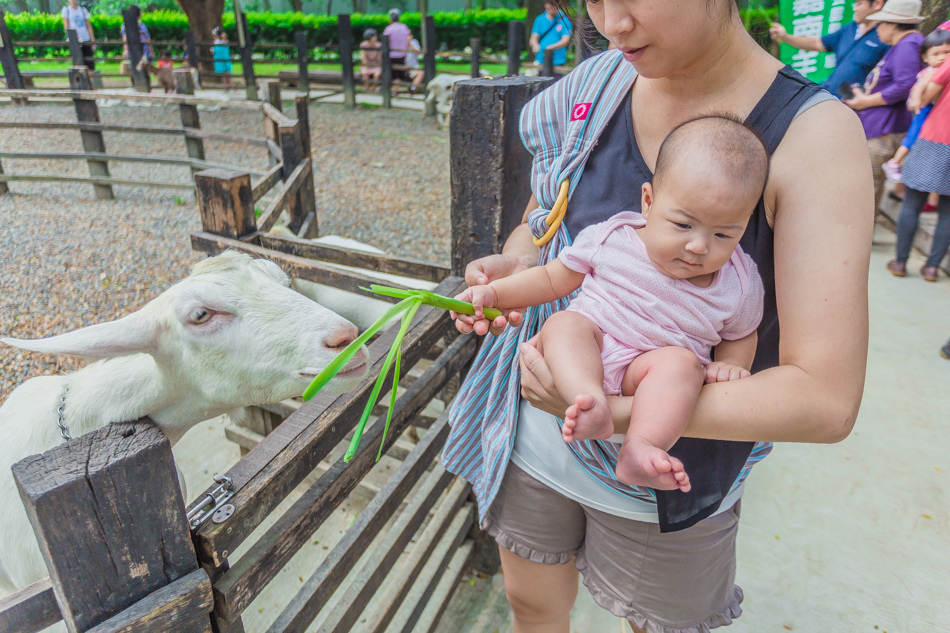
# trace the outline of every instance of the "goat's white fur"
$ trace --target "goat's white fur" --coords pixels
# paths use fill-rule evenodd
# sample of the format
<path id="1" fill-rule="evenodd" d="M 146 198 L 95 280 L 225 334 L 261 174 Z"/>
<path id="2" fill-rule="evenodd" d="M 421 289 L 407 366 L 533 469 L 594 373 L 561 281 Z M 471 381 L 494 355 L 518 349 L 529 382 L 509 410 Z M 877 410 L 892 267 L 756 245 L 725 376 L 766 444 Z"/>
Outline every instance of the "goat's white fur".
<path id="1" fill-rule="evenodd" d="M 355 325 L 290 289 L 290 280 L 275 263 L 231 252 L 197 263 L 192 274 L 129 316 L 49 338 L 36 340 L 0 339 L 6 344 L 33 351 L 103 359 L 69 375 L 36 377 L 17 388 L 0 407 L 0 548 L 0 593 L 16 591 L 48 574 L 11 474 L 11 466 L 24 457 L 49 450 L 61 443 L 57 413 L 65 387 L 69 386 L 64 418 L 74 438 L 111 423 L 151 416 L 174 444 L 196 423 L 248 405 L 278 401 L 300 395 L 312 378 L 358 334 Z M 365 347 L 328 387 L 338 392 L 353 389 L 366 372 L 368 356 Z M 204 310 L 211 315 L 204 323 L 196 324 Z"/>

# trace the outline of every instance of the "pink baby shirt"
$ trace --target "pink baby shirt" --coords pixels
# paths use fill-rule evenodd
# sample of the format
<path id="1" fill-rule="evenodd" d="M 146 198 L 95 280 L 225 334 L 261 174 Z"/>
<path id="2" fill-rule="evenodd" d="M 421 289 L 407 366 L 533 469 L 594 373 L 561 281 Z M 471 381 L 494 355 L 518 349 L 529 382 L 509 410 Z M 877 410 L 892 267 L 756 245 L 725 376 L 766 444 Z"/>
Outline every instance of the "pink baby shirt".
<path id="1" fill-rule="evenodd" d="M 567 307 L 590 318 L 605 334 L 633 352 L 625 354 L 626 365 L 640 354 L 660 347 L 677 346 L 692 350 L 705 366 L 710 362 L 711 349 L 723 340 L 737 340 L 754 332 L 763 316 L 764 288 L 754 261 L 738 247 L 730 259 L 716 275 L 708 288 L 698 287 L 687 280 L 667 277 L 654 266 L 636 229 L 647 223 L 639 213 L 624 211 L 604 222 L 584 228 L 573 243 L 559 254 L 560 261 L 569 268 L 586 275 L 579 294 Z M 609 345 L 605 338 L 605 364 Z"/>

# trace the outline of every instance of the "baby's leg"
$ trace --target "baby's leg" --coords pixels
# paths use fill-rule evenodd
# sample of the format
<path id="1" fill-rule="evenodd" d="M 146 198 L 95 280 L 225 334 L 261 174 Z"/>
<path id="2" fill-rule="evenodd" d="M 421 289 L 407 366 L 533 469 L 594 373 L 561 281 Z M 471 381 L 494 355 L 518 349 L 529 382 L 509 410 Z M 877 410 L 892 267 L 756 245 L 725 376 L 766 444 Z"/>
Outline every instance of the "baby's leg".
<path id="1" fill-rule="evenodd" d="M 704 379 L 702 364 L 693 352 L 680 347 L 664 347 L 640 355 L 631 364 L 624 377 L 623 394 L 636 392 L 632 405 L 631 420 L 619 457 L 616 474 L 619 480 L 630 485 L 646 486 L 658 489 L 680 489 L 685 492 L 691 488 L 681 461 L 669 456 L 667 451 L 679 437 L 693 414 Z"/>
<path id="2" fill-rule="evenodd" d="M 603 387 L 604 371 L 601 353 L 603 338 L 599 328 L 587 317 L 577 312 L 566 310 L 552 315 L 545 323 L 540 333 L 539 348 L 551 372 L 559 393 L 566 403 L 577 405 L 570 408 L 571 414 L 565 415 L 562 436 L 567 443 L 576 439 L 605 439 L 613 433 L 613 424 Z"/>

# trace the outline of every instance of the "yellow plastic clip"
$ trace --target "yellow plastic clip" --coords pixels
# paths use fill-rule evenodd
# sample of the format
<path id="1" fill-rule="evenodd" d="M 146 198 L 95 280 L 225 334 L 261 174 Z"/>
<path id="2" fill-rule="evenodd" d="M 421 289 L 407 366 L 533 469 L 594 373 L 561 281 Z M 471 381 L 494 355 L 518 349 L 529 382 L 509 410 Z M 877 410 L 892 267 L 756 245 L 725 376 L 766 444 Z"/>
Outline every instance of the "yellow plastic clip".
<path id="1" fill-rule="evenodd" d="M 550 228 L 540 237 L 532 237 L 533 243 L 537 246 L 542 246 L 549 242 L 556 233 L 566 214 L 568 203 L 569 179 L 565 179 L 561 184 L 557 198 L 553 207 L 546 218 L 545 222 Z"/>

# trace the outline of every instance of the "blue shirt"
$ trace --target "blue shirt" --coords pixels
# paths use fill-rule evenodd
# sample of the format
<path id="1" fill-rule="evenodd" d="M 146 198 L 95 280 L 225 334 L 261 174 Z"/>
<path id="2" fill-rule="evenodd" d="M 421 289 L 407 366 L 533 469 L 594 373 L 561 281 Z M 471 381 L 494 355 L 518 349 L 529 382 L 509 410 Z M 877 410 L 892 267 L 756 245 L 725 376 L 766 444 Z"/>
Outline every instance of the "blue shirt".
<path id="1" fill-rule="evenodd" d="M 851 22 L 836 32 L 825 35 L 821 39 L 826 51 L 835 53 L 837 66 L 821 85 L 840 98 L 844 97 L 839 89 L 842 83 L 862 85 L 866 77 L 890 48 L 881 42 L 875 28 L 869 30 L 856 39 L 859 23 Z"/>
<path id="2" fill-rule="evenodd" d="M 535 19 L 532 29 L 532 34 L 537 33 L 540 37 L 539 50 L 536 56 L 536 62 L 542 64 L 544 60 L 544 52 L 547 46 L 558 43 L 564 36 L 570 36 L 572 31 L 571 23 L 564 14 L 558 13 L 553 20 L 548 17 L 547 13 L 543 13 Z M 566 62 L 567 46 L 553 51 L 553 64 L 563 66 Z"/>

